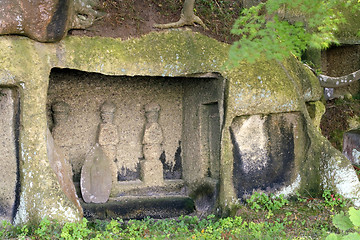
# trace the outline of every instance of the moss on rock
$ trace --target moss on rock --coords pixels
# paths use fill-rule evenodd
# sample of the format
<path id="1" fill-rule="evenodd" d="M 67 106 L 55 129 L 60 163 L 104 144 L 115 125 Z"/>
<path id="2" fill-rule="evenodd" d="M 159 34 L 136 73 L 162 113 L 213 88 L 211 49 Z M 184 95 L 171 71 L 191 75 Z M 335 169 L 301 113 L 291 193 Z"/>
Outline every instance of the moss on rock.
<path id="1" fill-rule="evenodd" d="M 37 221 L 46 216 L 62 221 L 76 221 L 81 217 L 80 213 L 64 195 L 48 162 L 48 155 L 46 149 L 46 102 L 50 71 L 54 68 L 67 68 L 110 75 L 122 75 L 165 76 L 169 77 L 188 76 L 199 73 L 218 72 L 226 79 L 224 106 L 224 123 L 222 127 L 221 153 L 220 206 L 226 209 L 238 201 L 231 178 L 233 162 L 232 146 L 229 128 L 235 117 L 247 115 L 293 112 L 300 112 L 304 118 L 306 131 L 311 143 L 306 154 L 304 162 L 298 165 L 299 172 L 288 190 L 292 192 L 298 189 L 320 192 L 320 184 L 333 179 L 327 176 L 332 169 L 343 171 L 348 169 L 347 160 L 329 147 L 323 150 L 326 141 L 314 126 L 306 108 L 305 102 L 319 100 L 321 96 L 321 88 L 315 76 L 293 57 L 281 63 L 260 61 L 255 64 L 241 63 L 239 67 L 230 70 L 223 67 L 228 55 L 229 46 L 207 37 L 190 31 L 173 30 L 164 32 L 151 33 L 140 38 L 123 41 L 117 39 L 94 37 L 69 37 L 56 44 L 39 43 L 19 36 L 6 36 L 0 38 L 0 70 L 0 86 L 15 86 L 19 87 L 21 106 L 20 152 L 21 167 L 21 187 L 20 202 L 16 219 L 17 223 L 32 221 Z M 339 184 L 330 182 L 326 187 L 333 187 L 349 197 L 358 197 L 357 185 L 351 176 L 343 180 L 353 183 L 351 191 L 344 191 Z M 324 162 L 331 160 L 332 167 L 326 167 Z M 337 180 L 341 175 L 331 175 Z"/>

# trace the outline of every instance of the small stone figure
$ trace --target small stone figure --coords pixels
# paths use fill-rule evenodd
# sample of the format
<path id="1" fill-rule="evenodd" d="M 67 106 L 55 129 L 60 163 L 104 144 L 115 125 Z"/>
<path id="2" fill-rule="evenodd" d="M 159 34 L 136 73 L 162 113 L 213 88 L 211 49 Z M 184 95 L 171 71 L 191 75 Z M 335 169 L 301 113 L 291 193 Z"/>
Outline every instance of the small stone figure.
<path id="1" fill-rule="evenodd" d="M 101 107 L 100 111 L 101 123 L 99 124 L 98 131 L 97 141 L 110 162 L 111 173 L 112 179 L 113 184 L 117 182 L 117 173 L 118 171 L 116 163 L 117 145 L 119 141 L 117 126 L 113 123 L 114 117 L 114 113 L 117 107 L 111 102 L 105 101 Z"/>
<path id="2" fill-rule="evenodd" d="M 143 139 L 142 141 L 143 147 L 143 151 L 144 159 L 140 163 L 140 173 L 141 179 L 146 185 L 155 186 L 163 185 L 163 166 L 160 160 L 161 152 L 162 154 L 163 134 L 162 129 L 158 122 L 160 107 L 160 105 L 155 103 L 151 103 L 144 106 L 145 112 L 146 121 Z"/>
<path id="3" fill-rule="evenodd" d="M 55 102 L 52 106 L 54 125 L 52 129 L 52 135 L 54 139 L 55 144 L 60 148 L 61 148 L 67 159 L 69 160 L 69 153 L 70 149 L 73 145 L 69 136 L 71 136 L 70 132 L 71 130 L 68 123 L 68 118 L 70 110 L 70 106 L 66 103 L 62 101 L 58 101 L 60 102 Z"/>

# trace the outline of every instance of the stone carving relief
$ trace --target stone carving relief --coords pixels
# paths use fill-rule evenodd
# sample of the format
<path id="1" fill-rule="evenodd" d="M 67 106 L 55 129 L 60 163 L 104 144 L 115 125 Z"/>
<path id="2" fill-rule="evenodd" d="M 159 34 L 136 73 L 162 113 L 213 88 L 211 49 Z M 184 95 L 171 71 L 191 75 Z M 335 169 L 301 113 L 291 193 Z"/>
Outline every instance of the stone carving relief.
<path id="1" fill-rule="evenodd" d="M 97 142 L 100 146 L 110 162 L 112 180 L 113 184 L 117 182 L 117 175 L 118 171 L 117 167 L 115 163 L 117 161 L 116 157 L 117 149 L 117 145 L 119 141 L 117 126 L 113 123 L 114 121 L 114 113 L 117 107 L 113 103 L 109 101 L 105 101 L 102 105 L 100 111 L 101 122 L 98 127 L 98 131 Z"/>
<path id="2" fill-rule="evenodd" d="M 85 202 L 90 203 L 90 202 L 97 203 L 103 203 L 107 201 L 110 195 L 111 187 L 116 185 L 118 171 L 115 163 L 116 161 L 117 145 L 119 141 L 117 126 L 114 123 L 114 113 L 116 109 L 115 104 L 109 101 L 105 101 L 100 108 L 100 116 L 101 122 L 98 126 L 98 128 L 95 146 L 90 150 L 86 157 L 81 173 L 81 179 L 80 181 L 82 194 Z"/>
<path id="3" fill-rule="evenodd" d="M 155 103 L 151 103 L 144 106 L 145 112 L 146 122 L 142 142 L 144 159 L 140 163 L 140 171 L 141 180 L 147 185 L 163 185 L 163 165 L 161 161 L 160 162 L 160 157 L 163 151 L 162 146 L 164 139 L 162 128 L 158 122 L 160 109 L 160 105 Z"/>
<path id="4" fill-rule="evenodd" d="M 93 9 L 98 4 L 98 0 L 41 0 L 37 1 L 25 0 L 2 0 L 0 3 L 0 35 L 11 34 L 25 35 L 37 41 L 44 42 L 53 42 L 61 40 L 67 33 L 71 29 L 83 29 L 91 26 L 96 19 L 103 15 L 103 14 Z"/>
<path id="5" fill-rule="evenodd" d="M 123 183 L 140 180 L 140 162 L 143 158 L 143 146 L 144 126 L 146 119 L 144 108 L 144 103 L 155 102 L 161 106 L 160 117 L 157 122 L 161 127 L 163 136 L 162 149 L 160 154 L 164 167 L 163 171 L 169 175 L 167 179 L 181 179 L 182 145 L 181 141 L 182 133 L 182 82 L 178 81 L 153 78 L 138 77 L 134 79 L 129 77 L 112 77 L 91 73 L 87 73 L 71 70 L 56 70 L 51 73 L 48 97 L 49 125 L 53 124 L 51 118 L 56 122 L 52 129 L 54 138 L 72 164 L 75 182 L 80 182 L 81 169 L 88 152 L 97 141 L 105 154 L 117 154 L 112 157 L 116 166 L 111 168 L 117 170 L 118 183 Z M 66 115 L 58 112 L 53 105 L 59 102 L 67 102 L 69 111 Z M 117 106 L 111 115 L 111 106 L 109 111 L 105 109 L 102 114 L 102 105 L 107 101 Z M 105 111 L 109 112 L 111 123 L 105 124 L 102 119 L 106 115 Z M 104 150 L 104 148 L 111 148 L 114 150 Z M 62 125 L 61 121 L 65 122 L 66 118 L 66 124 Z M 107 131 L 112 132 L 106 136 Z"/>
<path id="6" fill-rule="evenodd" d="M 52 135 L 54 139 L 56 145 L 62 148 L 67 152 L 67 148 L 71 147 L 72 143 L 70 139 L 69 124 L 68 118 L 69 118 L 70 107 L 67 103 L 60 101 L 59 102 L 55 102 L 52 106 L 52 107 L 54 126 L 52 129 Z"/>
<path id="7" fill-rule="evenodd" d="M 72 138 L 72 134 L 74 130 L 72 121 L 71 121 L 73 117 L 71 113 L 72 112 L 71 108 L 69 104 L 63 101 L 56 101 L 51 105 L 53 124 L 53 126 L 51 130 L 52 136 L 56 145 L 62 152 L 67 160 L 68 160 L 72 167 L 73 172 L 80 168 L 79 163 L 72 157 L 73 153 L 77 151 L 77 150 L 81 144 L 77 141 Z"/>

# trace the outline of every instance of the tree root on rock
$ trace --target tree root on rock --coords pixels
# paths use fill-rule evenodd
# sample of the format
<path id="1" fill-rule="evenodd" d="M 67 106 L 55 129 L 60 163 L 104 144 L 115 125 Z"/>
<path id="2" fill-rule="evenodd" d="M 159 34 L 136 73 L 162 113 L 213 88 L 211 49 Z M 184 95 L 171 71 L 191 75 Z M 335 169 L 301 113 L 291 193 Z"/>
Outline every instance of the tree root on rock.
<path id="1" fill-rule="evenodd" d="M 179 21 L 165 24 L 155 24 L 154 27 L 157 28 L 163 29 L 176 28 L 186 26 L 191 26 L 195 24 L 199 24 L 200 25 L 205 29 L 207 29 L 205 25 L 201 19 L 197 16 L 194 13 L 194 4 L 195 0 L 185 0 L 182 10 L 181 16 Z"/>
<path id="2" fill-rule="evenodd" d="M 190 18 L 185 18 L 183 14 L 182 14 L 179 21 L 165 24 L 155 24 L 154 27 L 157 28 L 163 29 L 176 28 L 186 26 L 192 26 L 196 24 L 202 25 L 201 26 L 205 29 L 207 29 L 206 25 L 203 22 L 200 18 L 193 14 L 193 17 L 189 19 Z"/>

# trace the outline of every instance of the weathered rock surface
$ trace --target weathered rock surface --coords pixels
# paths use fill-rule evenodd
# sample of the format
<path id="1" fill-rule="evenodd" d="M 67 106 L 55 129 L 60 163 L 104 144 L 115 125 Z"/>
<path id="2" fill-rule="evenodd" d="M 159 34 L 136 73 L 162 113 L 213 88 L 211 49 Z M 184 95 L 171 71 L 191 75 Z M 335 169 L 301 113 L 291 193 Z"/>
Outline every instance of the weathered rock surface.
<path id="1" fill-rule="evenodd" d="M 266 139 L 269 135 L 272 141 L 263 145 L 263 153 L 247 159 L 245 166 L 252 166 L 256 169 L 266 163 L 270 172 L 283 179 L 280 185 L 275 192 L 290 195 L 298 191 L 318 194 L 324 188 L 338 192 L 349 198 L 353 198 L 356 205 L 360 206 L 360 184 L 349 161 L 320 134 L 306 108 L 306 102 L 318 102 L 323 94 L 317 79 L 310 70 L 305 68 L 295 59 L 289 59 L 283 62 L 272 62 L 260 61 L 255 64 L 240 63 L 239 68 L 225 69 L 221 67 L 226 60 L 229 46 L 190 31 L 169 31 L 150 34 L 138 39 L 123 41 L 119 39 L 101 38 L 69 37 L 56 44 L 42 44 L 23 37 L 8 36 L 0 38 L 0 86 L 14 85 L 19 87 L 21 115 L 20 141 L 20 180 L 21 184 L 20 201 L 16 214 L 16 223 L 31 221 L 38 221 L 45 216 L 63 221 L 77 221 L 80 215 L 75 206 L 65 196 L 48 161 L 49 155 L 46 149 L 47 116 L 46 107 L 48 96 L 49 76 L 52 68 L 72 69 L 112 76 L 162 76 L 158 86 L 159 91 L 151 90 L 152 96 L 145 98 L 150 101 L 153 96 L 158 97 L 162 107 L 159 122 L 163 128 L 165 141 L 169 136 L 160 118 L 179 115 L 169 110 L 166 116 L 162 103 L 167 102 L 160 93 L 169 90 L 172 82 L 179 79 L 174 77 L 185 77 L 178 94 L 183 100 L 180 110 L 181 138 L 182 173 L 184 182 L 197 190 L 196 183 L 201 183 L 203 179 L 210 178 L 215 188 L 219 185 L 219 191 L 211 190 L 217 196 L 210 201 L 225 210 L 238 200 L 238 193 L 243 187 L 239 181 L 234 181 L 234 173 L 243 167 L 233 163 L 238 160 L 234 156 L 234 146 L 230 129 L 234 130 L 236 142 L 244 149 L 249 149 L 239 134 L 254 128 L 250 122 L 256 122 L 261 127 L 254 139 Z M 99 119 L 98 107 L 103 103 L 106 94 L 99 98 L 83 97 L 84 103 L 77 113 L 81 114 L 93 111 L 89 116 L 93 137 L 89 142 L 96 141 L 95 135 Z M 134 120 L 142 128 L 144 124 L 143 113 L 136 111 L 144 105 L 142 101 L 138 109 L 133 111 L 139 117 Z M 272 186 L 262 182 L 258 187 L 264 191 L 273 192 Z M 113 95 L 131 95 L 123 100 L 132 102 L 134 96 L 125 91 Z M 138 145 L 142 145 L 140 131 L 137 136 Z M 218 153 L 210 154 L 207 149 L 218 149 Z M 242 153 L 256 154 L 255 152 L 238 150 Z M 74 93 L 87 96 L 83 90 Z M 270 157 L 278 153 L 285 154 L 278 157 Z M 273 123 L 264 129 L 267 121 Z M 127 134 L 119 129 L 119 135 Z M 164 78 L 170 84 L 163 84 Z M 95 90 L 99 85 L 92 85 Z M 117 108 L 122 105 L 116 102 Z M 78 77 L 80 82 L 86 81 Z M 146 91 L 136 91 L 142 94 Z"/>
<path id="2" fill-rule="evenodd" d="M 19 101 L 16 89 L 8 88 L 0 88 L 0 168 L 2 172 L 0 175 L 0 221 L 5 220 L 12 221 L 16 208 L 16 196 L 19 190 L 18 167 L 18 127 L 19 122 L 18 107 Z"/>
<path id="3" fill-rule="evenodd" d="M 276 192 L 282 187 L 287 186 L 294 182 L 299 175 L 299 166 L 304 162 L 309 142 L 307 134 L 304 130 L 304 120 L 301 114 L 295 112 L 293 113 L 283 113 L 264 115 L 257 115 L 238 117 L 234 119 L 230 129 L 233 146 L 233 153 L 234 157 L 233 168 L 233 182 L 237 193 L 237 197 L 241 198 L 246 194 L 251 194 L 253 190 L 263 190 Z"/>
<path id="4" fill-rule="evenodd" d="M 360 165 L 360 129 L 354 130 L 349 131 L 345 133 L 344 132 L 343 143 L 343 152 L 344 154 L 353 164 Z"/>
<path id="5" fill-rule="evenodd" d="M 24 35 L 41 42 L 53 42 L 61 40 L 71 28 L 82 28 L 90 26 L 96 17 L 100 15 L 97 11 L 93 10 L 92 6 L 96 5 L 97 1 L 91 0 L 40 0 L 36 1 L 26 0 L 2 0 L 0 3 L 0 35 L 9 34 L 13 34 Z"/>
<path id="6" fill-rule="evenodd" d="M 57 147 L 51 134 L 49 130 L 47 132 L 47 149 L 49 162 L 51 167 L 56 175 L 62 190 L 69 199 L 76 207 L 81 215 L 83 211 L 78 198 L 74 184 L 72 178 L 72 169 L 70 164 L 65 157 L 61 150 Z"/>

